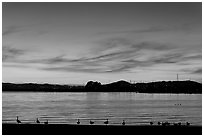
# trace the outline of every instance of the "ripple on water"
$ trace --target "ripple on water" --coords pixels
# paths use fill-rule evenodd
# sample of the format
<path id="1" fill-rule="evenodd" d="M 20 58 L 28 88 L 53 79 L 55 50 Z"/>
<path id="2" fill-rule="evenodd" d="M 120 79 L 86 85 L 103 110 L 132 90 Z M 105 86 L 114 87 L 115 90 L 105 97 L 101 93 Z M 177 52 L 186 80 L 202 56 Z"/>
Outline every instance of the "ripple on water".
<path id="1" fill-rule="evenodd" d="M 48 119 L 50 123 L 75 123 L 78 118 L 84 124 L 89 124 L 89 120 L 94 120 L 96 124 L 103 124 L 104 120 L 109 119 L 111 124 L 120 124 L 124 118 L 127 124 L 149 124 L 149 121 L 184 121 L 190 121 L 191 123 L 201 125 L 202 123 L 202 100 L 201 95 L 171 95 L 167 94 L 163 95 L 155 94 L 144 94 L 122 93 L 113 93 L 115 94 L 107 93 L 93 93 L 95 94 L 87 93 L 89 94 L 83 93 L 84 94 L 76 93 L 39 93 L 8 93 L 10 94 L 4 92 L 2 95 L 2 122 L 16 122 L 16 116 L 18 116 L 21 121 L 29 123 L 35 123 L 36 118 L 38 117 L 40 121 L 44 121 Z M 175 106 L 176 103 L 183 104 L 180 106 Z"/>

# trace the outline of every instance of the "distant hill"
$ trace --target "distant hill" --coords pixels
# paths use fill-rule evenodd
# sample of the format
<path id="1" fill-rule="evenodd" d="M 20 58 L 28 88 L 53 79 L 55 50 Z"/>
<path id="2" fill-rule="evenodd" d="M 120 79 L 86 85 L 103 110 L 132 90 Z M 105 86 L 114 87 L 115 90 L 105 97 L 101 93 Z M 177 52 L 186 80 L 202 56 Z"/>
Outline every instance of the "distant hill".
<path id="1" fill-rule="evenodd" d="M 193 94 L 191 93 L 197 94 L 201 94 L 202 92 L 202 84 L 194 81 L 162 81 L 146 83 L 135 83 L 133 84 L 126 81 L 119 81 L 108 84 L 102 84 L 99 82 L 90 81 L 84 86 L 75 86 L 65 85 L 45 84 L 28 83 L 22 84 L 6 83 L 2 83 L 2 91 L 7 92 L 11 92 L 9 91 L 16 92 L 24 91 L 29 92 L 128 92 L 147 93 L 182 93 Z"/>
<path id="2" fill-rule="evenodd" d="M 83 88 L 84 90 L 84 86 L 75 86 L 65 85 L 49 84 L 45 84 L 29 83 L 20 84 L 8 83 L 2 83 L 2 91 L 25 91 L 30 92 L 28 91 L 44 92 L 59 92 L 76 91 L 82 91 Z"/>
<path id="3" fill-rule="evenodd" d="M 197 93 L 201 94 L 202 92 L 202 84 L 197 82 L 191 81 L 162 81 L 160 82 L 143 83 L 136 83 L 135 86 L 138 92 L 143 93 L 189 93 L 189 94 L 193 93 Z"/>

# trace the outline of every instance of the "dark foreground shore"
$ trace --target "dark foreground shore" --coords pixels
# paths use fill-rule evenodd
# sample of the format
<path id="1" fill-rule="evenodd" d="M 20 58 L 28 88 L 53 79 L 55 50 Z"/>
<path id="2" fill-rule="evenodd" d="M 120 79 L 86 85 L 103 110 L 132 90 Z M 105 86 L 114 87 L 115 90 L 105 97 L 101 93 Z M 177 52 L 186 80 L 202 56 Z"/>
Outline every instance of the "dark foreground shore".
<path id="1" fill-rule="evenodd" d="M 202 135 L 202 126 L 153 126 L 147 125 L 149 126 L 144 126 L 124 125 L 126 126 L 118 125 L 78 125 L 58 124 L 50 124 L 46 125 L 42 124 L 2 124 L 2 134 L 5 135 Z"/>

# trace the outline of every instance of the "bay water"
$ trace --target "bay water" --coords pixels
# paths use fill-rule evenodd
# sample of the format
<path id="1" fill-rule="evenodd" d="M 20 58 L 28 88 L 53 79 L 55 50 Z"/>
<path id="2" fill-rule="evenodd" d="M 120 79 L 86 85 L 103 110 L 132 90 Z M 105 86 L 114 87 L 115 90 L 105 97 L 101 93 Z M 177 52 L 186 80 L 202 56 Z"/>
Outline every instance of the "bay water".
<path id="1" fill-rule="evenodd" d="M 96 125 L 101 124 L 108 119 L 111 125 L 121 124 L 124 119 L 127 125 L 147 125 L 151 121 L 156 124 L 158 121 L 163 122 L 167 121 L 172 123 L 177 122 L 184 123 L 188 121 L 194 125 L 202 125 L 202 94 L 148 94 L 129 92 L 88 92 L 84 93 L 80 92 L 78 93 L 70 92 L 64 93 L 66 92 L 2 92 L 2 123 L 16 123 L 16 116 L 18 116 L 21 121 L 28 124 L 35 123 L 37 117 L 42 123 L 47 120 L 51 123 L 56 124 L 76 124 L 78 118 L 82 124 L 89 124 L 90 120 L 94 121 Z"/>

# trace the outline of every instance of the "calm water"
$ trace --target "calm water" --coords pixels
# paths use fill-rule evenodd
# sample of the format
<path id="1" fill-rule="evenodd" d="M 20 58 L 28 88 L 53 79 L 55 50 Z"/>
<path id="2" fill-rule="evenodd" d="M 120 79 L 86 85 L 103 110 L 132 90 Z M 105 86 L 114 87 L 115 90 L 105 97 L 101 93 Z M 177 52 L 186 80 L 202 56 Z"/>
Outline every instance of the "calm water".
<path id="1" fill-rule="evenodd" d="M 103 124 L 104 120 L 108 118 L 111 124 L 120 124 L 124 118 L 127 124 L 149 124 L 150 121 L 155 121 L 184 122 L 188 121 L 195 125 L 202 125 L 202 95 L 190 94 L 159 94 L 123 93 L 119 92 L 115 93 L 33 93 L 24 93 L 26 92 L 18 93 L 8 93 L 2 92 L 2 111 L 3 115 L 2 117 L 3 123 L 14 123 L 17 115 L 23 123 L 34 123 L 37 117 L 43 122 L 48 119 L 49 123 L 76 123 L 76 119 L 80 119 L 82 124 L 88 124 L 90 119 L 91 120 L 95 121 L 95 124 Z M 180 104 L 182 105 L 175 105 Z"/>

